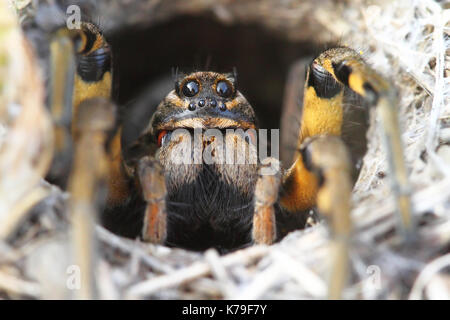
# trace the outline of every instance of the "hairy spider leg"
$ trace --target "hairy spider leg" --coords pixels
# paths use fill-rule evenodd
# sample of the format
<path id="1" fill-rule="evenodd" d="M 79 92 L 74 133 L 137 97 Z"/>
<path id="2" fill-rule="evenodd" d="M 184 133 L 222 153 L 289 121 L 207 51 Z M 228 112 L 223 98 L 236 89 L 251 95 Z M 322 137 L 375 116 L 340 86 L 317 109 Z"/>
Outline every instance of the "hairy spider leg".
<path id="1" fill-rule="evenodd" d="M 76 72 L 74 76 L 74 81 L 72 118 L 76 120 L 79 107 L 82 102 L 94 97 L 103 97 L 108 99 L 111 97 L 112 83 L 112 60 L 111 48 L 98 28 L 94 25 L 90 23 L 82 23 L 82 27 L 78 35 L 79 36 L 76 42 Z M 111 206 L 123 203 L 129 196 L 129 179 L 123 167 L 123 161 L 121 141 L 121 128 L 116 126 L 110 129 L 109 138 L 107 141 L 109 170 L 108 177 L 108 190 L 107 205 Z M 75 122 L 72 122 L 72 134 L 74 129 Z"/>
<path id="2" fill-rule="evenodd" d="M 65 173 L 70 170 L 72 154 L 72 141 L 70 133 L 70 128 L 72 116 L 72 99 L 75 71 L 75 62 L 73 41 L 74 33 L 66 29 L 59 29 L 52 37 L 50 44 L 50 91 L 48 105 L 52 117 L 54 130 L 55 143 L 55 150 L 51 168 L 49 173 L 47 179 L 57 182 L 61 185 L 66 185 Z"/>
<path id="3" fill-rule="evenodd" d="M 51 77 L 50 109 L 53 116 L 59 141 L 56 146 L 59 153 L 63 153 L 73 145 L 75 150 L 70 173 L 68 183 L 68 189 L 71 194 L 70 208 L 73 231 L 74 258 L 83 270 L 82 286 L 84 289 L 77 294 L 78 298 L 91 298 L 95 296 L 95 283 L 93 273 L 95 261 L 93 254 L 95 246 L 94 227 L 98 211 L 103 209 L 106 199 L 107 190 L 114 195 L 121 186 L 127 184 L 121 171 L 120 130 L 116 132 L 116 108 L 109 100 L 111 93 L 111 54 L 110 49 L 97 27 L 89 23 L 83 23 L 80 30 L 61 29 L 56 32 L 51 43 Z"/>
<path id="4" fill-rule="evenodd" d="M 350 216 L 350 206 L 352 189 L 353 185 L 351 177 L 352 165 L 348 149 L 340 137 L 329 135 L 321 135 L 307 138 L 299 149 L 305 160 L 305 165 L 308 170 L 313 173 L 318 180 L 317 207 L 319 212 L 328 222 L 331 227 L 332 238 L 331 245 L 331 263 L 332 269 L 329 278 L 329 288 L 328 297 L 331 299 L 338 299 L 342 298 L 342 293 L 347 281 L 349 270 L 349 245 L 352 227 L 352 222 Z"/>
<path id="5" fill-rule="evenodd" d="M 259 176 L 256 183 L 254 199 L 255 203 L 252 231 L 252 238 L 254 243 L 270 245 L 274 242 L 277 236 L 276 229 L 275 210 L 274 206 L 278 199 L 278 193 L 280 182 L 280 178 L 279 161 L 274 158 L 267 158 L 262 160 L 259 171 Z M 275 173 L 264 175 L 263 169 L 268 167 L 274 168 Z"/>
<path id="6" fill-rule="evenodd" d="M 69 204 L 73 233 L 73 242 L 75 259 L 81 270 L 81 290 L 76 293 L 76 297 L 82 299 L 93 299 L 96 295 L 94 268 L 95 262 L 95 245 L 94 228 L 98 209 L 102 208 L 105 200 L 102 196 L 108 179 L 109 165 L 105 147 L 108 131 L 114 128 L 115 122 L 115 106 L 108 100 L 104 98 L 93 98 L 84 101 L 80 104 L 73 127 L 75 151 L 72 171 L 69 178 L 68 189 L 71 195 Z"/>
<path id="7" fill-rule="evenodd" d="M 144 215 L 144 224 L 142 234 L 144 240 L 154 243 L 164 243 L 166 236 L 166 223 L 167 217 L 165 199 L 167 193 L 166 189 L 164 173 L 162 168 L 158 161 L 149 156 L 147 156 L 138 161 L 137 171 L 142 191 L 143 197 L 147 203 Z"/>
<path id="8" fill-rule="evenodd" d="M 307 76 L 298 143 L 300 145 L 309 137 L 322 134 L 340 136 L 349 149 L 351 157 L 355 160 L 354 155 L 361 159 L 365 152 L 366 136 L 368 125 L 366 116 L 368 111 L 354 104 L 346 104 L 347 88 L 362 97 L 364 103 L 376 108 L 382 122 L 391 174 L 391 179 L 403 230 L 411 230 L 412 226 L 408 178 L 403 156 L 403 151 L 396 109 L 397 104 L 396 93 L 391 84 L 378 74 L 364 62 L 360 54 L 353 50 L 345 47 L 330 49 L 322 53 L 311 63 Z M 289 212 L 301 212 L 314 206 L 317 201 L 318 183 L 317 179 L 305 166 L 305 160 L 299 152 L 297 157 L 284 178 L 281 198 L 280 202 L 283 208 Z M 363 112 L 355 118 L 356 112 Z M 353 179 L 357 176 L 352 173 Z"/>

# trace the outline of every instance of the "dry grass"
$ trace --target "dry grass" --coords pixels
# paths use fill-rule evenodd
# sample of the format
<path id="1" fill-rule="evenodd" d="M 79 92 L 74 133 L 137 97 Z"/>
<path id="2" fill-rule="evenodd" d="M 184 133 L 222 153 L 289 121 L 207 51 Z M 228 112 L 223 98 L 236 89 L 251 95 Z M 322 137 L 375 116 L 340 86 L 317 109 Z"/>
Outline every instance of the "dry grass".
<path id="1" fill-rule="evenodd" d="M 364 1 L 350 1 L 338 11 L 325 9 L 314 11 L 316 21 L 335 21 L 333 29 L 322 23 L 321 34 L 361 50 L 372 65 L 394 81 L 401 93 L 399 111 L 411 184 L 415 220 L 419 224 L 415 241 L 404 244 L 395 232 L 397 223 L 389 183 L 386 158 L 380 136 L 380 125 L 374 117 L 370 135 L 370 145 L 359 180 L 355 188 L 352 217 L 356 225 L 351 250 L 352 276 L 343 296 L 348 299 L 450 299 L 450 110 L 449 106 L 450 94 L 450 10 L 432 0 L 388 1 L 372 1 L 370 6 Z M 71 254 L 70 230 L 66 209 L 69 195 L 40 179 L 48 169 L 52 146 L 52 134 L 49 117 L 44 107 L 42 83 L 34 61 L 19 29 L 14 15 L 2 1 L 0 13 L 0 298 L 70 298 L 71 271 L 68 267 L 75 264 Z M 96 276 L 98 298 L 217 299 L 318 299 L 326 297 L 330 263 L 329 259 L 330 245 L 328 232 L 325 224 L 319 224 L 302 231 L 293 232 L 279 243 L 269 247 L 255 246 L 220 257 L 213 249 L 201 254 L 119 238 L 98 226 L 95 231 L 98 240 Z M 295 35 L 296 21 L 305 13 L 297 6 L 295 11 L 279 10 L 279 15 L 289 15 L 288 29 Z M 219 17 L 245 19 L 219 1 L 215 9 Z M 264 1 L 268 6 L 253 11 L 264 16 L 276 1 Z M 268 27 L 278 27 L 275 14 Z M 13 1 L 18 6 L 26 6 L 30 1 Z"/>

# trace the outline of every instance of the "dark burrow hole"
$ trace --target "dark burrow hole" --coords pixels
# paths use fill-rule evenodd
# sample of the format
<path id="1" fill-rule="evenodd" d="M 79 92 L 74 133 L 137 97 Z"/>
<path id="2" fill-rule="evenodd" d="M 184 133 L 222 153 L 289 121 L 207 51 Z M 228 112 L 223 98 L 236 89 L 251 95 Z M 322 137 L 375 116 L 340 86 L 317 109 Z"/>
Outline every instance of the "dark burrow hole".
<path id="1" fill-rule="evenodd" d="M 316 54 L 320 51 L 314 44 L 289 41 L 280 34 L 270 31 L 259 25 L 225 25 L 211 18 L 203 17 L 182 16 L 146 29 L 131 28 L 106 36 L 113 47 L 114 87 L 114 97 L 124 114 L 140 92 L 153 90 L 151 104 L 158 104 L 174 85 L 171 75 L 173 67 L 185 73 L 207 69 L 220 72 L 232 72 L 235 67 L 238 74 L 238 88 L 246 97 L 255 110 L 261 128 L 279 128 L 282 102 L 286 77 L 290 67 L 297 59 Z M 154 84 L 151 90 L 149 84 Z"/>

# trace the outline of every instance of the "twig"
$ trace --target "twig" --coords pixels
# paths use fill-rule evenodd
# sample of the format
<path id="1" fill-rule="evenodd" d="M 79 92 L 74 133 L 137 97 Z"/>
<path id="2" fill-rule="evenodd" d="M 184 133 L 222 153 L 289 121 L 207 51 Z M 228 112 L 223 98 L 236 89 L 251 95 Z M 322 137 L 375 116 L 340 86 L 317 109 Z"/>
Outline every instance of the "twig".
<path id="1" fill-rule="evenodd" d="M 195 279 L 208 274 L 211 272 L 211 268 L 210 264 L 203 262 L 199 262 L 193 264 L 190 266 L 167 275 L 163 275 L 137 284 L 129 288 L 126 292 L 125 297 L 129 299 L 134 299 L 150 295 L 156 291 L 175 286 L 184 284 Z M 247 264 L 256 259 L 262 256 L 268 252 L 268 248 L 264 246 L 255 246 L 232 253 L 220 259 L 224 267 L 228 267 L 237 263 Z"/>
<path id="2" fill-rule="evenodd" d="M 440 257 L 436 259 L 431 262 L 421 271 L 414 284 L 411 290 L 409 297 L 410 300 L 417 300 L 422 299 L 422 294 L 423 290 L 434 275 L 444 268 L 450 266 L 450 253 Z"/>
<path id="3" fill-rule="evenodd" d="M 288 255 L 279 251 L 273 251 L 272 255 L 283 267 L 283 271 L 293 278 L 308 294 L 315 298 L 325 298 L 327 290 L 327 286 L 323 279 L 320 278 L 317 274 L 300 262 L 292 258 Z"/>
<path id="4" fill-rule="evenodd" d="M 45 198 L 50 194 L 49 190 L 41 186 L 36 187 L 17 203 L 2 220 L 0 224 L 0 239 L 6 239 L 15 231 L 17 226 L 25 217 L 31 208 Z"/>
<path id="5" fill-rule="evenodd" d="M 41 290 L 39 285 L 33 282 L 28 282 L 16 277 L 6 273 L 0 270 L 0 288 L 8 292 L 25 296 L 28 296 L 34 298 L 39 298 L 41 294 Z"/>
<path id="6" fill-rule="evenodd" d="M 127 239 L 121 238 L 108 231 L 102 227 L 97 225 L 96 230 L 97 235 L 100 239 L 102 241 L 109 246 L 116 248 L 129 254 L 131 254 L 138 251 L 140 260 L 153 270 L 160 273 L 170 273 L 175 270 L 169 265 L 164 264 L 153 257 L 140 247 L 136 241 L 132 241 Z M 151 246 L 150 243 L 146 245 Z"/>
<path id="7" fill-rule="evenodd" d="M 240 293 L 238 295 L 235 299 L 240 300 L 254 300 L 259 298 L 273 286 L 280 278 L 284 276 L 283 268 L 277 261 L 268 267 L 263 271 L 258 273 L 258 274 L 250 284 Z"/>
<path id="8" fill-rule="evenodd" d="M 209 249 L 205 254 L 205 260 L 209 263 L 211 267 L 211 271 L 214 277 L 217 278 L 225 299 L 229 299 L 232 298 L 236 290 L 236 289 L 220 259 L 220 257 L 215 249 Z"/>
<path id="9" fill-rule="evenodd" d="M 113 278 L 111 272 L 111 266 L 105 261 L 103 260 L 98 263 L 97 268 L 97 280 L 99 295 L 100 299 L 107 299 L 109 300 L 118 299 L 120 296 L 116 286 L 114 285 Z"/>

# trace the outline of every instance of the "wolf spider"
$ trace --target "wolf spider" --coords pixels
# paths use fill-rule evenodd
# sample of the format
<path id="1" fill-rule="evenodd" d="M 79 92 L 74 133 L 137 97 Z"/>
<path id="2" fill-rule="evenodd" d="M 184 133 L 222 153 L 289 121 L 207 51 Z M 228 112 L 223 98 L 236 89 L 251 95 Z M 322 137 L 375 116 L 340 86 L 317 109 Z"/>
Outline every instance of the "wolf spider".
<path id="1" fill-rule="evenodd" d="M 258 159 L 252 162 L 248 156 L 243 163 L 234 164 L 194 159 L 206 149 L 216 156 L 226 150 L 236 153 L 257 154 L 259 148 L 252 133 L 258 129 L 255 110 L 238 90 L 236 74 L 204 71 L 175 75 L 175 86 L 155 109 L 145 129 L 134 143 L 123 147 L 122 124 L 116 119 L 116 109 L 110 101 L 112 73 L 110 47 L 98 28 L 90 23 L 83 23 L 81 30 L 62 30 L 55 34 L 52 44 L 52 90 L 51 109 L 55 120 L 57 139 L 57 157 L 65 155 L 66 145 L 75 142 L 75 156 L 69 187 L 75 200 L 96 201 L 94 194 L 101 184 L 106 186 L 107 195 L 99 200 L 102 205 L 101 224 L 116 233 L 128 237 L 140 237 L 145 241 L 196 250 L 202 250 L 212 247 L 224 252 L 253 244 L 271 244 L 291 230 L 303 227 L 311 209 L 317 208 L 317 212 L 328 219 L 335 238 L 347 238 L 351 232 L 350 197 L 358 172 L 357 166 L 366 151 L 366 134 L 369 108 L 376 108 L 384 128 L 393 189 L 404 230 L 411 228 L 408 186 L 396 111 L 396 93 L 391 84 L 365 63 L 359 53 L 347 47 L 327 49 L 306 66 L 305 88 L 293 87 L 294 91 L 304 90 L 302 105 L 294 104 L 301 112 L 300 130 L 295 138 L 297 146 L 293 165 L 285 169 L 276 158 Z M 195 142 L 196 133 L 216 128 L 216 133 L 225 133 L 224 140 L 212 135 L 200 135 L 199 144 Z M 67 117 L 72 119 L 69 131 L 62 123 Z M 76 70 L 70 71 L 70 59 L 75 60 Z M 272 174 L 265 174 L 266 169 L 272 169 Z"/>

